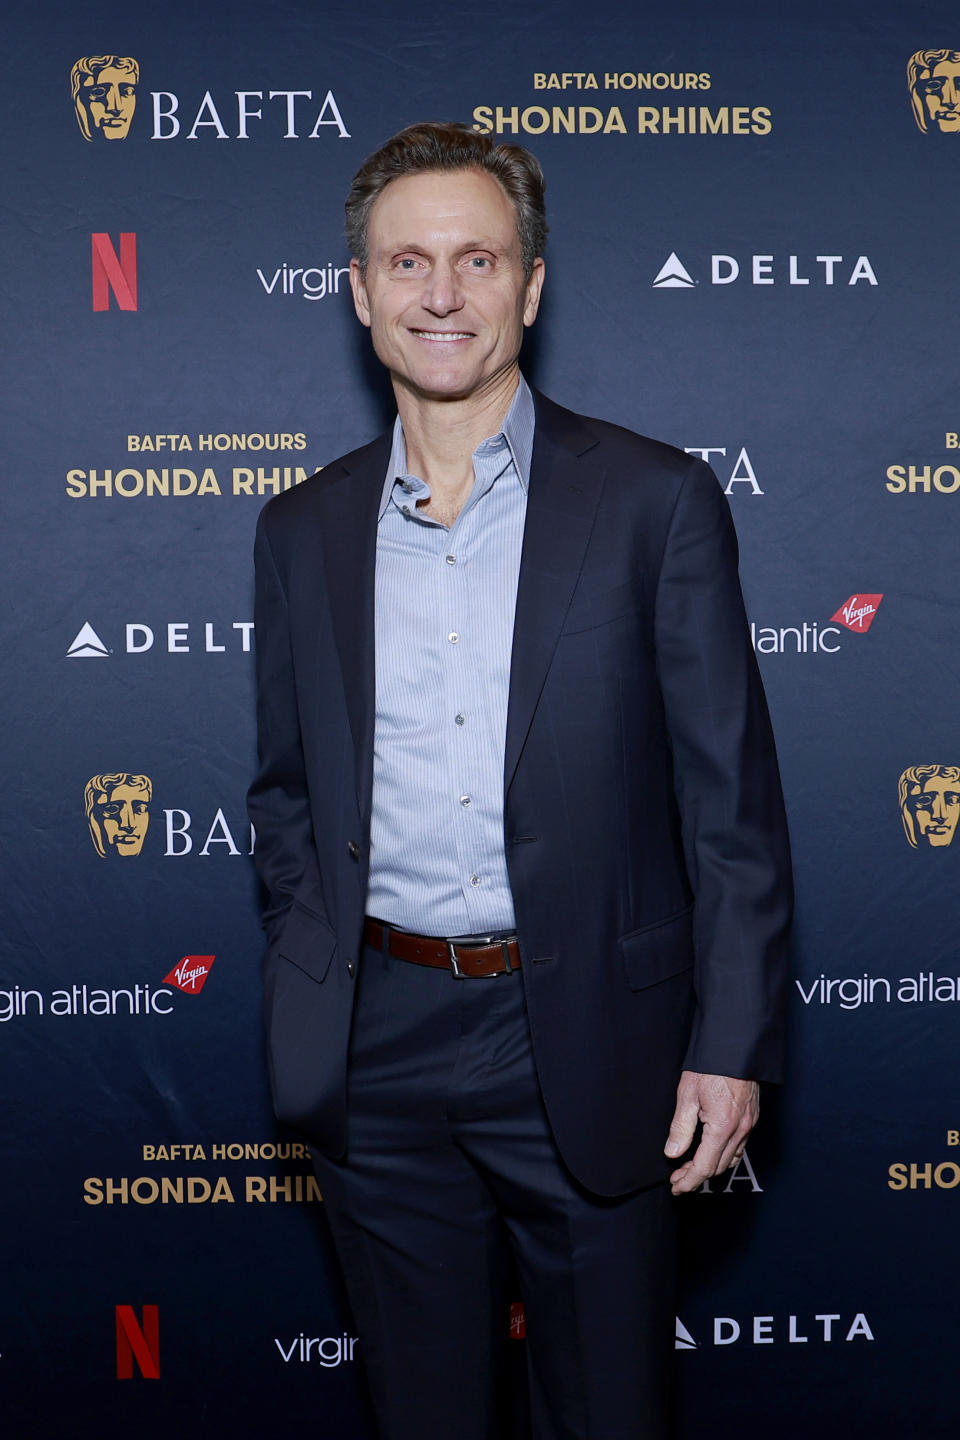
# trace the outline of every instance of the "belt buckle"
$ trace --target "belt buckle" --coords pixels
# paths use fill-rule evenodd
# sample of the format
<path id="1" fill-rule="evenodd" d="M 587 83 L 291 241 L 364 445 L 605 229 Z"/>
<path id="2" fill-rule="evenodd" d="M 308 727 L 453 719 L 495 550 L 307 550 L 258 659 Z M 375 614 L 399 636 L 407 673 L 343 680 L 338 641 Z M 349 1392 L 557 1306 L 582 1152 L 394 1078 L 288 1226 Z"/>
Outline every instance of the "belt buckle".
<path id="1" fill-rule="evenodd" d="M 477 948 L 499 942 L 503 953 L 504 963 L 504 969 L 485 976 L 468 976 L 460 969 L 456 953 L 456 943 L 448 938 L 446 942 L 453 976 L 457 979 L 484 978 L 496 979 L 502 973 L 512 973 L 513 968 L 510 961 L 509 950 L 510 941 L 492 935 L 484 937 L 476 937 L 471 943 Z"/>

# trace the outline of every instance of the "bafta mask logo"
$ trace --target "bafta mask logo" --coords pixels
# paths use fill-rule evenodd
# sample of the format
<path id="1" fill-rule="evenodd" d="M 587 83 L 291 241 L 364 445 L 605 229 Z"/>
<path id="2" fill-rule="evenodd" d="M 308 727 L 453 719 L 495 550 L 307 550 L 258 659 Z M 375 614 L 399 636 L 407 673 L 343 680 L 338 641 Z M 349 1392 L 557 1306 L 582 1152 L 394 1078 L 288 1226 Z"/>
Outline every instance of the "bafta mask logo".
<path id="1" fill-rule="evenodd" d="M 923 848 L 924 844 L 932 848 L 943 848 L 952 844 L 960 815 L 960 766 L 920 765 L 907 768 L 901 775 L 899 783 L 899 802 L 904 829 L 909 843 L 913 848 Z"/>
<path id="2" fill-rule="evenodd" d="M 100 55 L 78 59 L 71 70 L 71 91 L 79 127 L 86 141 L 126 139 L 136 105 L 136 94 L 139 81 L 139 64 L 134 58 L 112 55 Z"/>
<path id="3" fill-rule="evenodd" d="M 149 824 L 149 803 L 152 797 L 152 783 L 149 776 L 122 772 L 94 775 L 85 787 L 85 809 L 92 841 L 97 852 L 103 859 L 113 854 L 121 858 L 140 854 Z"/>
<path id="4" fill-rule="evenodd" d="M 930 49 L 916 52 L 908 61 L 907 74 L 913 112 L 918 127 L 925 133 L 934 128 L 945 134 L 960 134 L 960 49 Z"/>

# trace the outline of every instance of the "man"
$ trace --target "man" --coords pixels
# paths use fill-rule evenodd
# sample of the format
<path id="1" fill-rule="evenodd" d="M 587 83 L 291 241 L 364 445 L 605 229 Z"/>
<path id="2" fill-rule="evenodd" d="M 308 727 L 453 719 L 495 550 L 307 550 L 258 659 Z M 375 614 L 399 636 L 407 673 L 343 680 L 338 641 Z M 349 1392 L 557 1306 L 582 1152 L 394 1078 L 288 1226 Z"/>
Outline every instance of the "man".
<path id="1" fill-rule="evenodd" d="M 779 1076 L 784 934 L 791 904 L 787 847 L 774 750 L 737 582 L 735 541 L 724 496 L 704 463 L 605 423 L 581 418 L 530 392 L 517 369 L 522 333 L 536 317 L 544 276 L 543 178 L 534 156 L 453 125 L 415 125 L 393 138 L 360 168 L 346 205 L 354 305 L 392 379 L 399 415 L 393 431 L 264 507 L 257 539 L 258 706 L 261 767 L 249 797 L 267 895 L 266 1000 L 276 1112 L 309 1136 L 358 1326 L 381 1434 L 389 1440 L 504 1440 L 503 1365 L 512 1259 L 526 1313 L 527 1359 L 534 1436 L 629 1440 L 667 1435 L 672 1341 L 671 1198 L 736 1162 L 757 1113 L 757 1080 Z"/>

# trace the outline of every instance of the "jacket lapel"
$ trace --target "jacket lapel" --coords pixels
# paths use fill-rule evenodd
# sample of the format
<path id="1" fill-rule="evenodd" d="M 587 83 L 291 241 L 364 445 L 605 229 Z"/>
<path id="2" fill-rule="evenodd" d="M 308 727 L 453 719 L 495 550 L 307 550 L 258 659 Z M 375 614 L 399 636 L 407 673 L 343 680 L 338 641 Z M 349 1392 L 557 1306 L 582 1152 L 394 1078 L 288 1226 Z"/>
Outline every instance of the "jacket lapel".
<path id="1" fill-rule="evenodd" d="M 509 789 L 582 566 L 602 488 L 603 468 L 592 454 L 598 438 L 577 417 L 535 392 L 536 427 L 514 624 L 504 770 L 505 794 Z M 340 473 L 323 477 L 330 482 L 322 487 L 320 536 L 329 603 L 354 748 L 356 793 L 361 816 L 365 823 L 370 815 L 375 713 L 375 634 L 374 617 L 377 516 L 392 436 L 388 433 L 339 462 Z"/>
<path id="2" fill-rule="evenodd" d="M 535 392 L 536 425 L 517 598 L 511 666 L 504 772 L 504 794 L 508 792 L 528 733 L 584 559 L 602 489 L 603 467 L 591 453 L 598 442 L 596 436 L 574 415 Z"/>
<path id="3" fill-rule="evenodd" d="M 342 676 L 345 699 L 354 748 L 356 792 L 360 815 L 365 823 L 369 818 L 372 782 L 375 709 L 375 641 L 374 614 L 377 517 L 390 450 L 390 432 L 340 461 L 340 471 L 322 491 L 323 512 L 320 533 L 329 605 Z"/>

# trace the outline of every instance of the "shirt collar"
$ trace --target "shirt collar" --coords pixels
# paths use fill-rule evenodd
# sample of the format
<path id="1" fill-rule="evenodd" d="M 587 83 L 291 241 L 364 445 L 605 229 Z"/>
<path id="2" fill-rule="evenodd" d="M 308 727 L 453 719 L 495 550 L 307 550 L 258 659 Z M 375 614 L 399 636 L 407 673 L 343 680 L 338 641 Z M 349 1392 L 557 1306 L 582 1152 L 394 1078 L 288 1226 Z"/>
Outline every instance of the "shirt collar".
<path id="1" fill-rule="evenodd" d="M 475 457 L 482 447 L 503 438 L 510 452 L 516 472 L 524 491 L 528 491 L 534 437 L 535 413 L 532 395 L 529 387 L 521 375 L 512 401 L 501 430 L 497 435 L 489 437 L 473 452 Z M 385 477 L 377 521 L 383 517 L 397 478 L 406 474 L 406 446 L 399 414 L 394 421 L 391 453 Z"/>

